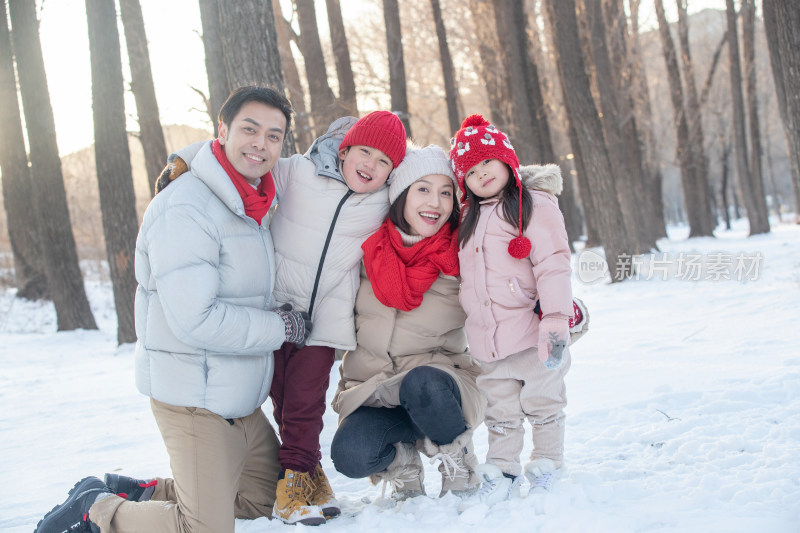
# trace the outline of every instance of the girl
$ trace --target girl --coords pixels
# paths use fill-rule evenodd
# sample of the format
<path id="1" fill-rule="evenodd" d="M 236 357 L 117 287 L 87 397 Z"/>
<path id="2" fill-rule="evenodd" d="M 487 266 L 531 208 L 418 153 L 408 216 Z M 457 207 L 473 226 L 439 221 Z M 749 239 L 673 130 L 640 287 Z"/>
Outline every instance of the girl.
<path id="1" fill-rule="evenodd" d="M 331 456 L 336 470 L 351 478 L 369 477 L 374 484 L 383 481 L 392 485 L 395 500 L 424 494 L 423 467 L 419 451 L 441 462 L 442 484 L 440 496 L 448 492 L 469 496 L 481 483 L 473 471 L 478 462 L 472 450 L 472 428 L 483 420 L 484 402 L 475 382 L 480 369 L 469 356 L 464 328 L 465 315 L 458 301 L 458 266 L 456 228 L 459 216 L 456 200 L 456 181 L 445 152 L 433 144 L 422 150 L 409 145 L 405 157 L 392 175 L 389 193 L 391 205 L 388 218 L 380 229 L 364 243 L 364 267 L 356 302 L 357 349 L 345 355 L 340 368 L 341 376 L 332 406 L 341 419 L 331 445 Z"/>
<path id="2" fill-rule="evenodd" d="M 459 232 L 462 285 L 460 301 L 467 314 L 466 331 L 472 356 L 481 361 L 482 371 L 476 383 L 488 401 L 484 420 L 489 432 L 489 447 L 486 463 L 476 468 L 484 484 L 479 491 L 460 505 L 462 510 L 477 502 L 492 504 L 518 495 L 522 471 L 520 458 L 524 437 L 523 419 L 527 417 L 532 426 L 534 449 L 524 471 L 533 488 L 549 489 L 553 474 L 562 464 L 564 435 L 565 375 L 570 365 L 568 346 L 573 305 L 571 290 L 570 250 L 563 219 L 555 195 L 562 191 L 560 171 L 556 165 L 519 168 L 519 162 L 508 137 L 478 114 L 466 119 L 452 141 L 451 158 L 462 194 L 465 211 Z"/>

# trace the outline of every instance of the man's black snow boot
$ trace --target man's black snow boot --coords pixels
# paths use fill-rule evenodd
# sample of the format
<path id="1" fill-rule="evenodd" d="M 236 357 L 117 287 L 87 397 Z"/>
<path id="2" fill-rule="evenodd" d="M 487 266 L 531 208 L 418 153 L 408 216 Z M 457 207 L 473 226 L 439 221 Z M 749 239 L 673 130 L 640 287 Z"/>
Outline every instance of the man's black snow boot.
<path id="1" fill-rule="evenodd" d="M 129 477 L 111 473 L 106 473 L 104 478 L 105 484 L 111 492 L 129 501 L 141 502 L 150 500 L 157 484 L 157 480 L 139 480 Z"/>
<path id="2" fill-rule="evenodd" d="M 110 493 L 105 484 L 99 479 L 95 477 L 86 477 L 77 483 L 68 493 L 68 497 L 64 503 L 57 505 L 49 512 L 43 518 L 38 524 L 34 533 L 100 533 L 100 529 L 89 520 L 89 510 L 99 496 Z"/>

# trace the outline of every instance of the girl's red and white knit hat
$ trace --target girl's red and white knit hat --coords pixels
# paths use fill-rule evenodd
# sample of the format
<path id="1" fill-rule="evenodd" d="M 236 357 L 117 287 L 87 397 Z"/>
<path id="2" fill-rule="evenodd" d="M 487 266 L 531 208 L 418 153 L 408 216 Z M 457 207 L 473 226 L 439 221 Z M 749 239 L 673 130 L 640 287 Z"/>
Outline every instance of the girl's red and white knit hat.
<path id="1" fill-rule="evenodd" d="M 518 259 L 528 256 L 531 249 L 531 242 L 523 236 L 522 219 L 522 184 L 519 172 L 519 161 L 508 136 L 485 119 L 482 115 L 475 114 L 466 118 L 451 140 L 450 158 L 462 195 L 462 199 L 466 199 L 466 187 L 465 182 L 466 172 L 478 163 L 488 159 L 496 159 L 508 165 L 512 172 L 519 191 L 518 220 L 518 237 L 511 240 L 508 247 L 509 254 Z"/>

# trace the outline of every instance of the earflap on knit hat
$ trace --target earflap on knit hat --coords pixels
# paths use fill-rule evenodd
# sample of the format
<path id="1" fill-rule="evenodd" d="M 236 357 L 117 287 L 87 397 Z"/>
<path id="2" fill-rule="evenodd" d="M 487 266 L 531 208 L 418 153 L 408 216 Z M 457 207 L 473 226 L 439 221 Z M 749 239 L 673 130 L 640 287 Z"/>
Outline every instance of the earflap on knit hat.
<path id="1" fill-rule="evenodd" d="M 506 164 L 510 169 L 518 190 L 518 236 L 509 242 L 508 251 L 511 256 L 520 259 L 529 255 L 531 248 L 530 240 L 523 236 L 522 219 L 522 201 L 523 187 L 519 172 L 519 162 L 513 147 L 507 135 L 498 129 L 479 114 L 473 114 L 464 120 L 460 129 L 451 140 L 450 159 L 462 193 L 462 197 L 466 199 L 466 185 L 465 180 L 467 171 L 482 161 L 496 159 Z"/>

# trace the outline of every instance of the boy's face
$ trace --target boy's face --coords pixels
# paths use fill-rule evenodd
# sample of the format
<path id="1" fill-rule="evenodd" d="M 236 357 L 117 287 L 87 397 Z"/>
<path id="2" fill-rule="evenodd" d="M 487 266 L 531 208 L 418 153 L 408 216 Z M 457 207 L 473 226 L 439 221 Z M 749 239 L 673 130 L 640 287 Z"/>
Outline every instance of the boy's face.
<path id="1" fill-rule="evenodd" d="M 343 176 L 349 188 L 356 193 L 371 193 L 385 184 L 393 168 L 392 160 L 382 151 L 371 147 L 360 145 L 354 145 L 339 151 L 339 157 L 343 160 L 342 170 Z"/>

